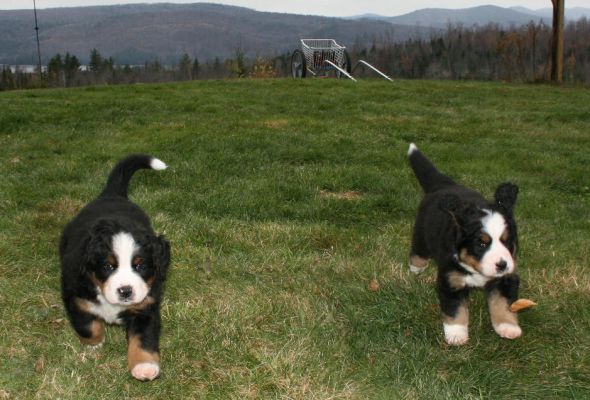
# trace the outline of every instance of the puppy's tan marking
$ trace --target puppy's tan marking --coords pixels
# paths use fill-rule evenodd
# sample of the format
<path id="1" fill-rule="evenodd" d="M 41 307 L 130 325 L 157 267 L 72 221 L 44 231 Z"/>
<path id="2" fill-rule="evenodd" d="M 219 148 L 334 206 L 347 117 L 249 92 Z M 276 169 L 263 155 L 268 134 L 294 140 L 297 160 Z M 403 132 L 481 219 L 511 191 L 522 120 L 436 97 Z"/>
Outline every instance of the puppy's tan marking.
<path id="1" fill-rule="evenodd" d="M 104 293 L 104 290 L 105 282 L 100 281 L 93 272 L 90 279 L 95 286 L 99 288 L 101 293 Z"/>
<path id="2" fill-rule="evenodd" d="M 465 280 L 465 275 L 454 271 L 449 273 L 447 277 L 449 285 L 452 289 L 459 290 L 464 289 L 466 285 Z"/>
<path id="3" fill-rule="evenodd" d="M 142 302 L 136 304 L 130 305 L 127 309 L 128 311 L 133 312 L 139 312 L 146 308 L 147 307 L 155 303 L 155 299 L 151 296 L 147 296 Z"/>
<path id="4" fill-rule="evenodd" d="M 506 242 L 508 240 L 509 236 L 509 234 L 508 229 L 504 229 L 504 230 L 500 238 L 502 240 L 500 241 Z"/>
<path id="5" fill-rule="evenodd" d="M 420 268 L 424 268 L 426 267 L 428 263 L 428 259 L 423 258 L 417 255 L 412 255 L 410 258 L 410 264 L 416 267 Z"/>
<path id="6" fill-rule="evenodd" d="M 463 302 L 458 308 L 455 316 L 450 316 L 443 313 L 443 325 L 445 336 L 445 341 L 450 345 L 462 345 L 466 343 L 469 337 L 468 332 L 468 324 L 469 316 L 467 303 Z"/>
<path id="7" fill-rule="evenodd" d="M 410 258 L 410 262 L 409 266 L 411 272 L 417 274 L 423 272 L 426 268 L 428 263 L 428 259 L 423 258 L 417 255 L 411 255 Z"/>
<path id="8" fill-rule="evenodd" d="M 128 342 L 128 366 L 130 371 L 138 364 L 147 362 L 151 362 L 160 363 L 160 357 L 157 352 L 151 352 L 146 350 L 141 347 L 141 341 L 139 335 L 134 335 L 129 337 Z"/>
<path id="9" fill-rule="evenodd" d="M 517 314 L 510 311 L 509 305 L 507 299 L 496 292 L 492 292 L 488 297 L 488 303 L 492 324 L 497 327 L 499 324 L 506 323 L 517 325 L 518 321 Z"/>
<path id="10" fill-rule="evenodd" d="M 454 317 L 444 314 L 443 315 L 443 323 L 450 325 L 463 325 L 467 326 L 469 322 L 469 310 L 466 303 L 462 303 L 458 308 L 455 316 Z"/>
<path id="11" fill-rule="evenodd" d="M 522 331 L 518 324 L 518 318 L 516 313 L 510 311 L 509 305 L 507 299 L 496 292 L 493 292 L 488 295 L 488 304 L 490 312 L 491 321 L 494 329 L 499 336 L 508 339 L 516 339 L 522 335 Z"/>
<path id="12" fill-rule="evenodd" d="M 469 254 L 467 249 L 463 248 L 459 253 L 459 257 L 460 261 L 467 265 L 471 267 L 475 270 L 479 272 L 481 271 L 481 267 L 480 263 L 476 258 Z"/>
<path id="13" fill-rule="evenodd" d="M 103 343 L 105 339 L 105 331 L 102 322 L 97 320 L 93 320 L 89 325 L 88 329 L 91 333 L 91 338 L 86 338 L 79 336 L 80 342 L 85 345 L 95 346 L 99 345 Z"/>

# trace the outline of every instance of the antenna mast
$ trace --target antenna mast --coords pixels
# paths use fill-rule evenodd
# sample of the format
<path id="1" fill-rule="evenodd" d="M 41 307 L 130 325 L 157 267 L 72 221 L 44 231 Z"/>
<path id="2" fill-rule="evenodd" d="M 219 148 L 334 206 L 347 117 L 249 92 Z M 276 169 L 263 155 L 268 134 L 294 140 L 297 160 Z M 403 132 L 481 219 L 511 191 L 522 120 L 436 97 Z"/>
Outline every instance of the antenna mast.
<path id="1" fill-rule="evenodd" d="M 36 37 L 37 46 L 38 64 L 38 70 L 39 76 L 42 80 L 42 74 L 41 55 L 40 48 L 39 35 L 39 31 L 37 18 L 36 5 L 36 0 L 33 0 L 34 6 L 35 25 Z"/>

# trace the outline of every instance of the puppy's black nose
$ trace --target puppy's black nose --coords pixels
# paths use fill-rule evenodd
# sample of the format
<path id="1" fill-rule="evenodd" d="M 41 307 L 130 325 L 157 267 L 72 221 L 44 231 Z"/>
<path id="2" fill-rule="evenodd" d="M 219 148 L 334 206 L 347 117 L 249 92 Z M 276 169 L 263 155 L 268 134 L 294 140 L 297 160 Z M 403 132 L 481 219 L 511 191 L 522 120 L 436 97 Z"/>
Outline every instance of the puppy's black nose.
<path id="1" fill-rule="evenodd" d="M 131 298 L 133 293 L 133 290 L 131 286 L 123 286 L 117 289 L 119 296 L 122 300 L 127 300 Z"/>
<path id="2" fill-rule="evenodd" d="M 506 270 L 507 266 L 507 262 L 506 261 L 502 259 L 500 262 L 496 263 L 497 270 L 498 272 L 502 272 Z"/>

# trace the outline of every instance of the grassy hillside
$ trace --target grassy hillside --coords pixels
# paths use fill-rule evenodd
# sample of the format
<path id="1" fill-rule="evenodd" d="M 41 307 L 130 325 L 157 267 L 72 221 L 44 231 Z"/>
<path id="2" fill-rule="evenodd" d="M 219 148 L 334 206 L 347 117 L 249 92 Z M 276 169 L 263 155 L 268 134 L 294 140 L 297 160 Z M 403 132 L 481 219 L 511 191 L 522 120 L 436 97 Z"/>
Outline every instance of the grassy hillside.
<path id="1" fill-rule="evenodd" d="M 590 394 L 590 284 L 588 151 L 590 147 L 589 90 L 476 83 L 400 81 L 393 83 L 370 81 L 309 80 L 230 81 L 0 93 L 0 398 L 26 399 L 161 398 L 428 399 L 471 398 L 588 398 Z M 57 244 L 61 228 L 84 204 L 98 194 L 112 165 L 126 154 L 139 151 L 153 153 L 171 166 L 167 171 L 141 171 L 133 178 L 130 197 L 151 214 L 156 230 L 166 234 L 173 244 L 173 262 L 163 305 L 162 376 L 152 383 L 135 382 L 127 372 L 125 336 L 121 327 L 110 327 L 102 350 L 82 348 L 68 324 L 60 301 Z M 435 268 L 415 277 L 406 269 L 411 227 L 421 194 L 405 160 L 408 143 L 413 141 L 452 177 L 491 196 L 498 182 L 515 181 L 521 190 L 516 212 L 520 233 L 521 296 L 538 301 L 539 306 L 520 315 L 524 336 L 516 341 L 501 340 L 492 330 L 481 292 L 472 295 L 470 343 L 461 348 L 445 346 L 434 288 Z M 373 277 L 381 284 L 378 291 L 366 289 Z"/>

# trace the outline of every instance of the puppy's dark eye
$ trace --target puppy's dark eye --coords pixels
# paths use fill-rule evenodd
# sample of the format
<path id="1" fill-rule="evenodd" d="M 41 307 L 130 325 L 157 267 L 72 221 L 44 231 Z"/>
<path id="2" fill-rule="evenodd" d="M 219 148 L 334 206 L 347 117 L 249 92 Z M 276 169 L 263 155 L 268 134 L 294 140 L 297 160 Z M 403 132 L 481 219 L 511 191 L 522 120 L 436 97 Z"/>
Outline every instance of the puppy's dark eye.
<path id="1" fill-rule="evenodd" d="M 103 269 L 108 272 L 110 272 L 114 270 L 115 268 L 115 266 L 108 262 L 103 265 Z"/>
<path id="2" fill-rule="evenodd" d="M 485 234 L 481 236 L 478 241 L 478 244 L 480 248 L 484 249 L 488 247 L 491 241 L 491 238 L 487 235 Z"/>
<path id="3" fill-rule="evenodd" d="M 139 272 L 143 271 L 145 269 L 144 260 L 140 258 L 136 258 L 135 260 L 134 258 L 132 265 L 133 269 Z"/>

